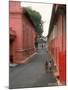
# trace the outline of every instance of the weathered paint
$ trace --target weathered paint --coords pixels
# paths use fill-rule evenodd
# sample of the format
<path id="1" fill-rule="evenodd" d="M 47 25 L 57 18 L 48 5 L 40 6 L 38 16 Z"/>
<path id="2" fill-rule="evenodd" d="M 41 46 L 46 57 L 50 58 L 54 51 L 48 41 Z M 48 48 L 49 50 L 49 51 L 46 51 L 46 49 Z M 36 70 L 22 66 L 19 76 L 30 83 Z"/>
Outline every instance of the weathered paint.
<path id="1" fill-rule="evenodd" d="M 20 2 L 18 1 L 19 2 L 15 1 L 10 1 L 9 4 L 9 20 L 10 18 L 9 23 L 10 28 L 12 28 L 13 32 L 14 30 L 16 34 L 16 38 L 12 41 L 12 45 L 10 45 L 11 47 L 10 46 L 11 50 L 9 51 L 12 51 L 13 57 L 13 63 L 19 63 L 17 64 L 21 63 L 24 63 L 26 58 L 28 57 L 35 52 L 35 46 L 34 48 L 35 38 L 35 28 L 34 27 L 29 20 L 23 13 L 24 13 L 24 11 L 23 7 L 20 6 Z M 11 29 L 10 30 L 11 32 Z M 13 38 L 13 35 L 12 36 Z"/>
<path id="2" fill-rule="evenodd" d="M 53 26 L 52 30 L 53 29 L 51 33 L 50 34 L 48 42 L 48 49 L 50 53 L 50 54 L 52 57 L 54 61 L 54 63 L 56 66 L 59 77 L 59 79 L 61 83 L 65 83 L 66 79 L 66 43 L 65 45 L 66 41 L 66 39 L 65 32 L 66 34 L 65 27 L 66 23 L 64 22 L 66 22 L 65 18 L 65 14 L 60 13 L 56 12 L 57 14 L 57 16 L 54 16 L 58 19 L 55 21 L 54 21 Z M 62 4 L 60 7 L 63 6 Z"/>

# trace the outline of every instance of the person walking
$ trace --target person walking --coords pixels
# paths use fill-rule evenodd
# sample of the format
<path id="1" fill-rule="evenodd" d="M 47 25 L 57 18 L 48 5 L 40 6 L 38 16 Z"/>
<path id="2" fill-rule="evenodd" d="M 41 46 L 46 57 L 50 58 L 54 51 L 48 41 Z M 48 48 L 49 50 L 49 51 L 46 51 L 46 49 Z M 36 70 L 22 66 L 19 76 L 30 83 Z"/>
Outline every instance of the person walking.
<path id="1" fill-rule="evenodd" d="M 48 71 L 48 61 L 46 61 L 45 64 L 45 69 L 47 73 Z"/>
<path id="2" fill-rule="evenodd" d="M 42 43 L 42 47 L 43 49 L 43 45 Z"/>
<path id="3" fill-rule="evenodd" d="M 38 42 L 35 42 L 35 46 L 37 50 L 38 48 Z"/>
<path id="4" fill-rule="evenodd" d="M 51 72 L 52 72 L 52 63 L 53 62 L 49 61 L 48 66 L 48 71 Z"/>

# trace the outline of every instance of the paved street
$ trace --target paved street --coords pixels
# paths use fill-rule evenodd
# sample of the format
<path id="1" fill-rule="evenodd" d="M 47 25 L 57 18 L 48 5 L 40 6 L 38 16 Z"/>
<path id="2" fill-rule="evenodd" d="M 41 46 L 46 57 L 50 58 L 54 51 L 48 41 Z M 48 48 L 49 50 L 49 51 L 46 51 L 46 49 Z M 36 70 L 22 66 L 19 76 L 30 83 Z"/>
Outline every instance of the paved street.
<path id="1" fill-rule="evenodd" d="M 31 58 L 30 62 L 24 65 L 17 65 L 16 67 L 10 68 L 10 72 L 9 70 L 10 74 L 9 81 L 10 79 L 9 83 L 9 87 L 12 88 L 22 88 L 37 87 L 43 87 L 52 86 L 56 86 L 57 84 L 56 85 L 56 80 L 52 73 L 47 73 L 45 69 L 44 62 L 45 64 L 45 61 L 49 59 L 48 54 L 45 50 L 46 49 L 43 49 L 39 48 L 38 53 L 34 56 Z"/>

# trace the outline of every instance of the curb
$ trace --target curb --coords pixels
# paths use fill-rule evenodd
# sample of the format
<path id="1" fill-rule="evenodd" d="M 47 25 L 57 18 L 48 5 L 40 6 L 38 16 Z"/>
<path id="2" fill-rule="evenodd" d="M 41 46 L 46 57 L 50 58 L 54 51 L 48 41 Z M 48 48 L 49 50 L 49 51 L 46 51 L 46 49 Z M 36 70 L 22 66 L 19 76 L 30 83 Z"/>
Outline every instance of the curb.
<path id="1" fill-rule="evenodd" d="M 36 52 L 34 53 L 28 57 L 24 60 L 23 60 L 22 64 L 25 64 L 29 62 L 31 60 L 28 60 L 34 56 L 35 55 L 39 53 Z M 9 64 L 10 69 L 12 67 L 16 67 L 17 65 L 21 65 L 19 64 Z"/>
<path id="2" fill-rule="evenodd" d="M 18 65 L 19 64 L 9 64 L 9 67 L 14 67 Z"/>
<path id="3" fill-rule="evenodd" d="M 32 61 L 28 59 L 30 59 L 35 55 L 39 53 L 36 52 L 34 53 L 28 57 L 24 60 L 23 60 L 22 64 L 25 64 L 29 62 L 30 61 Z"/>

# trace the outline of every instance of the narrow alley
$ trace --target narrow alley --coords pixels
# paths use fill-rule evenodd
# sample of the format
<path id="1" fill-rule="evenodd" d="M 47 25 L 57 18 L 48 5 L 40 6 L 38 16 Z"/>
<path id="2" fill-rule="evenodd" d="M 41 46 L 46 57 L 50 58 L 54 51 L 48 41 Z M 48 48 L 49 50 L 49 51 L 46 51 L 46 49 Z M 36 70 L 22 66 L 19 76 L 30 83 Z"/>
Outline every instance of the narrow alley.
<path id="1" fill-rule="evenodd" d="M 22 65 L 23 64 L 19 65 L 18 65 L 15 67 L 11 67 L 9 71 L 11 72 L 9 72 L 10 76 L 9 78 L 10 80 L 9 84 L 10 86 L 8 87 L 13 88 L 25 88 L 26 87 L 27 88 L 36 87 L 55 86 L 57 85 L 56 80 L 53 74 L 54 73 L 47 73 L 45 69 L 45 64 L 44 66 L 45 61 L 50 59 L 47 52 L 44 48 L 42 49 L 43 48 L 39 48 L 37 54 L 32 57 L 29 63 Z"/>
<path id="2" fill-rule="evenodd" d="M 10 89 L 23 88 L 42 87 L 57 86 L 66 85 L 66 5 L 62 4 L 47 4 L 35 3 L 31 3 L 31 4 L 19 1 L 10 1 L 9 4 L 9 19 L 10 17 L 9 26 L 9 35 L 10 37 L 9 42 L 10 40 L 9 47 L 10 45 L 9 54 L 9 87 Z M 43 9 L 44 7 L 44 11 Z M 34 7 L 35 6 L 37 7 Z M 47 13 L 44 13 L 45 12 Z"/>

